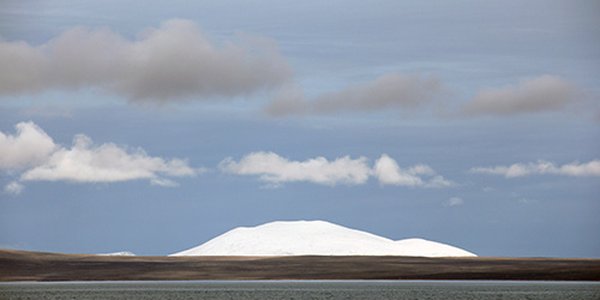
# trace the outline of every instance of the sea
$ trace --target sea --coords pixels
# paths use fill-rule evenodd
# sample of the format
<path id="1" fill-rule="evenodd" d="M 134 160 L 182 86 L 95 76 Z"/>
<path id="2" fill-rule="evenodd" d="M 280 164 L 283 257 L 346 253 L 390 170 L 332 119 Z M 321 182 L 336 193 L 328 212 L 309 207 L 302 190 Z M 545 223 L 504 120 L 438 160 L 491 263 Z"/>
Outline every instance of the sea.
<path id="1" fill-rule="evenodd" d="M 565 300 L 600 299 L 600 282 L 479 281 L 120 281 L 118 282 L 34 282 L 0 283 L 0 299 L 83 299 L 145 299 L 259 299 L 263 300 L 276 299 L 423 299 L 433 300 L 464 299 L 470 300 L 491 299 L 514 299 L 555 299 Z"/>

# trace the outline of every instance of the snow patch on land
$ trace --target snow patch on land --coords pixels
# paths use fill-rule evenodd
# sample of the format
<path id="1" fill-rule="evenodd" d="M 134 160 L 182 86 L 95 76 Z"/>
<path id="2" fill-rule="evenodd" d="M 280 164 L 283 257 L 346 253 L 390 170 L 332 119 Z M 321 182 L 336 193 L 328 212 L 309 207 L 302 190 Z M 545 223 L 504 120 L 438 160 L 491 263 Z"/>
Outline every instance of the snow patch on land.
<path id="1" fill-rule="evenodd" d="M 137 255 L 132 252 L 126 251 L 120 251 L 122 252 L 104 253 L 97 254 L 95 255 L 104 256 L 135 256 Z"/>

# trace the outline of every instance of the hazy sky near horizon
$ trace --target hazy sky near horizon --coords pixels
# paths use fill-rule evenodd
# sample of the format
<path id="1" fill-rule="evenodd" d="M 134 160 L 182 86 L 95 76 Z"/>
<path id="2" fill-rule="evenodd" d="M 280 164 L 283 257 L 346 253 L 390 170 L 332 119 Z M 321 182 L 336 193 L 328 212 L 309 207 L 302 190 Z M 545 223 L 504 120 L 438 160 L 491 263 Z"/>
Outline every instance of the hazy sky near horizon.
<path id="1" fill-rule="evenodd" d="M 395 239 L 418 237 L 452 244 L 484 256 L 600 257 L 600 4 L 596 1 L 327 1 L 132 1 L 125 5 L 120 1 L 8 1 L 0 3 L 0 248 L 85 253 L 128 251 L 143 255 L 165 255 L 195 246 L 234 227 L 255 225 L 276 220 L 324 220 Z"/>

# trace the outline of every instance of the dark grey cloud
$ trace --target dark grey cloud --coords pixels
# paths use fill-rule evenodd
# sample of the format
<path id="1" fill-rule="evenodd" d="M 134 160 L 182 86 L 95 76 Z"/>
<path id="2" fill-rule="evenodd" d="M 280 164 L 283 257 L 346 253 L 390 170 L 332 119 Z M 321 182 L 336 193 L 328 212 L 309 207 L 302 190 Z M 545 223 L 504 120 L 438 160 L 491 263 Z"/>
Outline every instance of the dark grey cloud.
<path id="1" fill-rule="evenodd" d="M 71 29 L 42 45 L 34 46 L 22 41 L 0 41 L 0 64 L 3 70 L 0 74 L 0 95 L 10 95 L 39 92 L 52 89 L 76 89 L 92 87 L 118 94 L 133 100 L 148 101 L 167 101 L 176 99 L 237 96 L 279 86 L 291 77 L 291 70 L 279 53 L 274 43 L 265 38 L 247 36 L 218 45 L 210 41 L 192 21 L 176 19 L 163 22 L 160 27 L 146 30 L 132 41 L 108 29 L 92 30 L 80 27 Z"/>
<path id="2" fill-rule="evenodd" d="M 489 89 L 482 90 L 472 99 L 462 107 L 462 113 L 473 116 L 476 115 L 491 115 L 504 116 L 528 113 L 533 113 L 551 111 L 559 111 L 564 109 L 576 100 L 579 93 L 575 86 L 561 77 L 549 75 L 543 75 L 535 78 L 521 81 L 516 85 L 499 88 Z"/>
<path id="3" fill-rule="evenodd" d="M 373 111 L 387 109 L 401 109 L 412 110 L 431 102 L 438 95 L 442 92 L 442 85 L 438 79 L 431 77 L 424 77 L 417 75 L 410 75 L 393 73 L 384 75 L 372 81 L 351 86 L 342 90 L 321 95 L 313 99 L 306 99 L 301 90 L 295 87 L 284 89 L 277 95 L 267 107 L 266 111 L 271 115 L 278 116 L 300 114 L 328 114 L 340 112 L 365 111 Z"/>

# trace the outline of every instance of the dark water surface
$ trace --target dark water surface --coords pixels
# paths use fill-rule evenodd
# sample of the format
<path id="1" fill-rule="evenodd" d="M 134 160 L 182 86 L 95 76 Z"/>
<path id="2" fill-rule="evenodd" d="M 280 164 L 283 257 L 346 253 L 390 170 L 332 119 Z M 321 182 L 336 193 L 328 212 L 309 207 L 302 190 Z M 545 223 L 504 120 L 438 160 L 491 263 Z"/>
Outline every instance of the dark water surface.
<path id="1" fill-rule="evenodd" d="M 588 282 L 525 282 L 503 281 L 150 281 L 146 282 L 56 282 L 34 283 L 25 282 L 13 283 L 0 283 L 0 299 L 151 299 L 321 299 L 428 299 L 432 300 L 443 299 L 515 299 L 600 299 L 600 283 Z"/>

